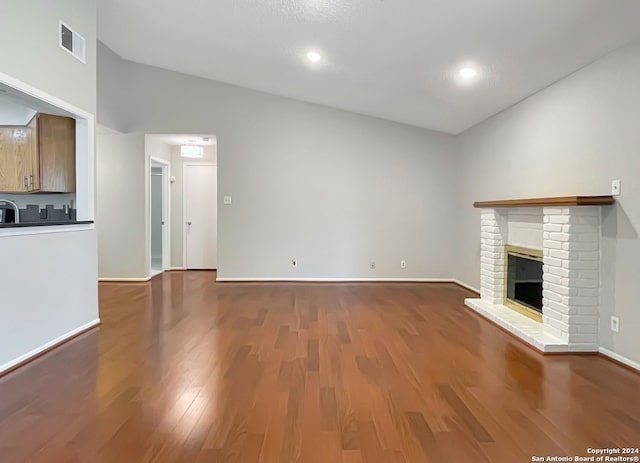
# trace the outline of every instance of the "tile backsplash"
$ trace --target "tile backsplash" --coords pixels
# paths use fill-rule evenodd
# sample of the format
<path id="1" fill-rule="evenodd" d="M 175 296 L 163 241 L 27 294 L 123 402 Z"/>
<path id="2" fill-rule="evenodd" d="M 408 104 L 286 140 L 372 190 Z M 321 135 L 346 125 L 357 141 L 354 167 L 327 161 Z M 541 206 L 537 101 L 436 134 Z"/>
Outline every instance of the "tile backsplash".
<path id="1" fill-rule="evenodd" d="M 76 220 L 76 209 L 69 205 L 65 205 L 61 208 L 57 208 L 53 205 L 45 205 L 44 207 L 34 204 L 29 204 L 24 208 L 20 208 L 20 218 L 21 222 L 55 222 L 71 220 Z"/>
<path id="2" fill-rule="evenodd" d="M 72 200 L 75 208 L 76 202 L 76 193 L 48 194 L 16 194 L 0 193 L 0 198 L 12 200 L 18 205 L 20 209 L 26 209 L 27 205 L 32 205 L 36 204 L 43 208 L 47 205 L 52 205 L 56 208 L 61 208 L 65 205 L 69 206 Z"/>
<path id="3" fill-rule="evenodd" d="M 18 206 L 20 210 L 20 222 L 55 222 L 73 220 L 77 220 L 76 207 L 76 196 L 74 193 L 62 194 L 14 194 L 0 193 L 0 199 L 7 199 L 15 202 Z"/>

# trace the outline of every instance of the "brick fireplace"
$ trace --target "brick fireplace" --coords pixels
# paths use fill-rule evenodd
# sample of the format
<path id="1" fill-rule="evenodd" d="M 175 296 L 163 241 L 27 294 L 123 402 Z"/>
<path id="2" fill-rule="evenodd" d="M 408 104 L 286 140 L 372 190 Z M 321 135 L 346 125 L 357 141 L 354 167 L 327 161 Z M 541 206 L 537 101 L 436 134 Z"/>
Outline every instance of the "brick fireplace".
<path id="1" fill-rule="evenodd" d="M 466 305 L 539 350 L 543 352 L 598 352 L 600 269 L 601 207 L 613 203 L 613 198 L 608 197 L 570 197 L 476 203 L 475 207 L 481 207 L 481 279 L 480 298 L 465 299 Z M 542 252 L 542 320 L 528 317 L 505 305 L 505 249 L 507 245 L 524 247 Z"/>

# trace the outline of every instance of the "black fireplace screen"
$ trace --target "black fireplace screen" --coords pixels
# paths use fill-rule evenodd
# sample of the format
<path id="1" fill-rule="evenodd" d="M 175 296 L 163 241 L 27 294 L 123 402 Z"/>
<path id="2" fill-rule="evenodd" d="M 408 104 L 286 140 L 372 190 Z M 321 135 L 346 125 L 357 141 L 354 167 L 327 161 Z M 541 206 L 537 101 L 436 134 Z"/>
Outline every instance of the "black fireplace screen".
<path id="1" fill-rule="evenodd" d="M 507 299 L 524 306 L 537 312 L 542 314 L 543 270 L 543 263 L 539 259 L 519 254 L 507 253 L 507 278 L 506 287 Z"/>

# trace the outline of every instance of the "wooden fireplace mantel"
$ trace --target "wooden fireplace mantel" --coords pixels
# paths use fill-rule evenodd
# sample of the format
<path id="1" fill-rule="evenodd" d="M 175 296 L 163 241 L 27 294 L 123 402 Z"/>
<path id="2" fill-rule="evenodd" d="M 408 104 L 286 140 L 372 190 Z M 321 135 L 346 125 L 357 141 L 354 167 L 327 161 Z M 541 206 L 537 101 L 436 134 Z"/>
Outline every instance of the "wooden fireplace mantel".
<path id="1" fill-rule="evenodd" d="M 535 198 L 523 199 L 517 199 L 493 201 L 484 201 L 474 202 L 473 206 L 476 208 L 490 208 L 513 207 L 534 207 L 557 206 L 601 206 L 612 205 L 615 201 L 613 196 L 565 196 L 563 197 Z"/>

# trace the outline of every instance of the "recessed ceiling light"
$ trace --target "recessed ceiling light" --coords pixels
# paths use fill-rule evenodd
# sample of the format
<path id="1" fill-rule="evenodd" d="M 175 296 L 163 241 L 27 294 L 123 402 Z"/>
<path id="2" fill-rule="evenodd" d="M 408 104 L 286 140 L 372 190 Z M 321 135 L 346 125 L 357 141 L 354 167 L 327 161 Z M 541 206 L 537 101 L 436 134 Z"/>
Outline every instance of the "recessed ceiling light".
<path id="1" fill-rule="evenodd" d="M 464 79 L 471 79 L 477 76 L 479 72 L 475 69 L 470 67 L 464 67 L 459 70 L 459 75 Z"/>
<path id="2" fill-rule="evenodd" d="M 315 63 L 321 60 L 322 56 L 318 53 L 314 51 L 309 51 L 306 55 L 309 61 Z"/>

